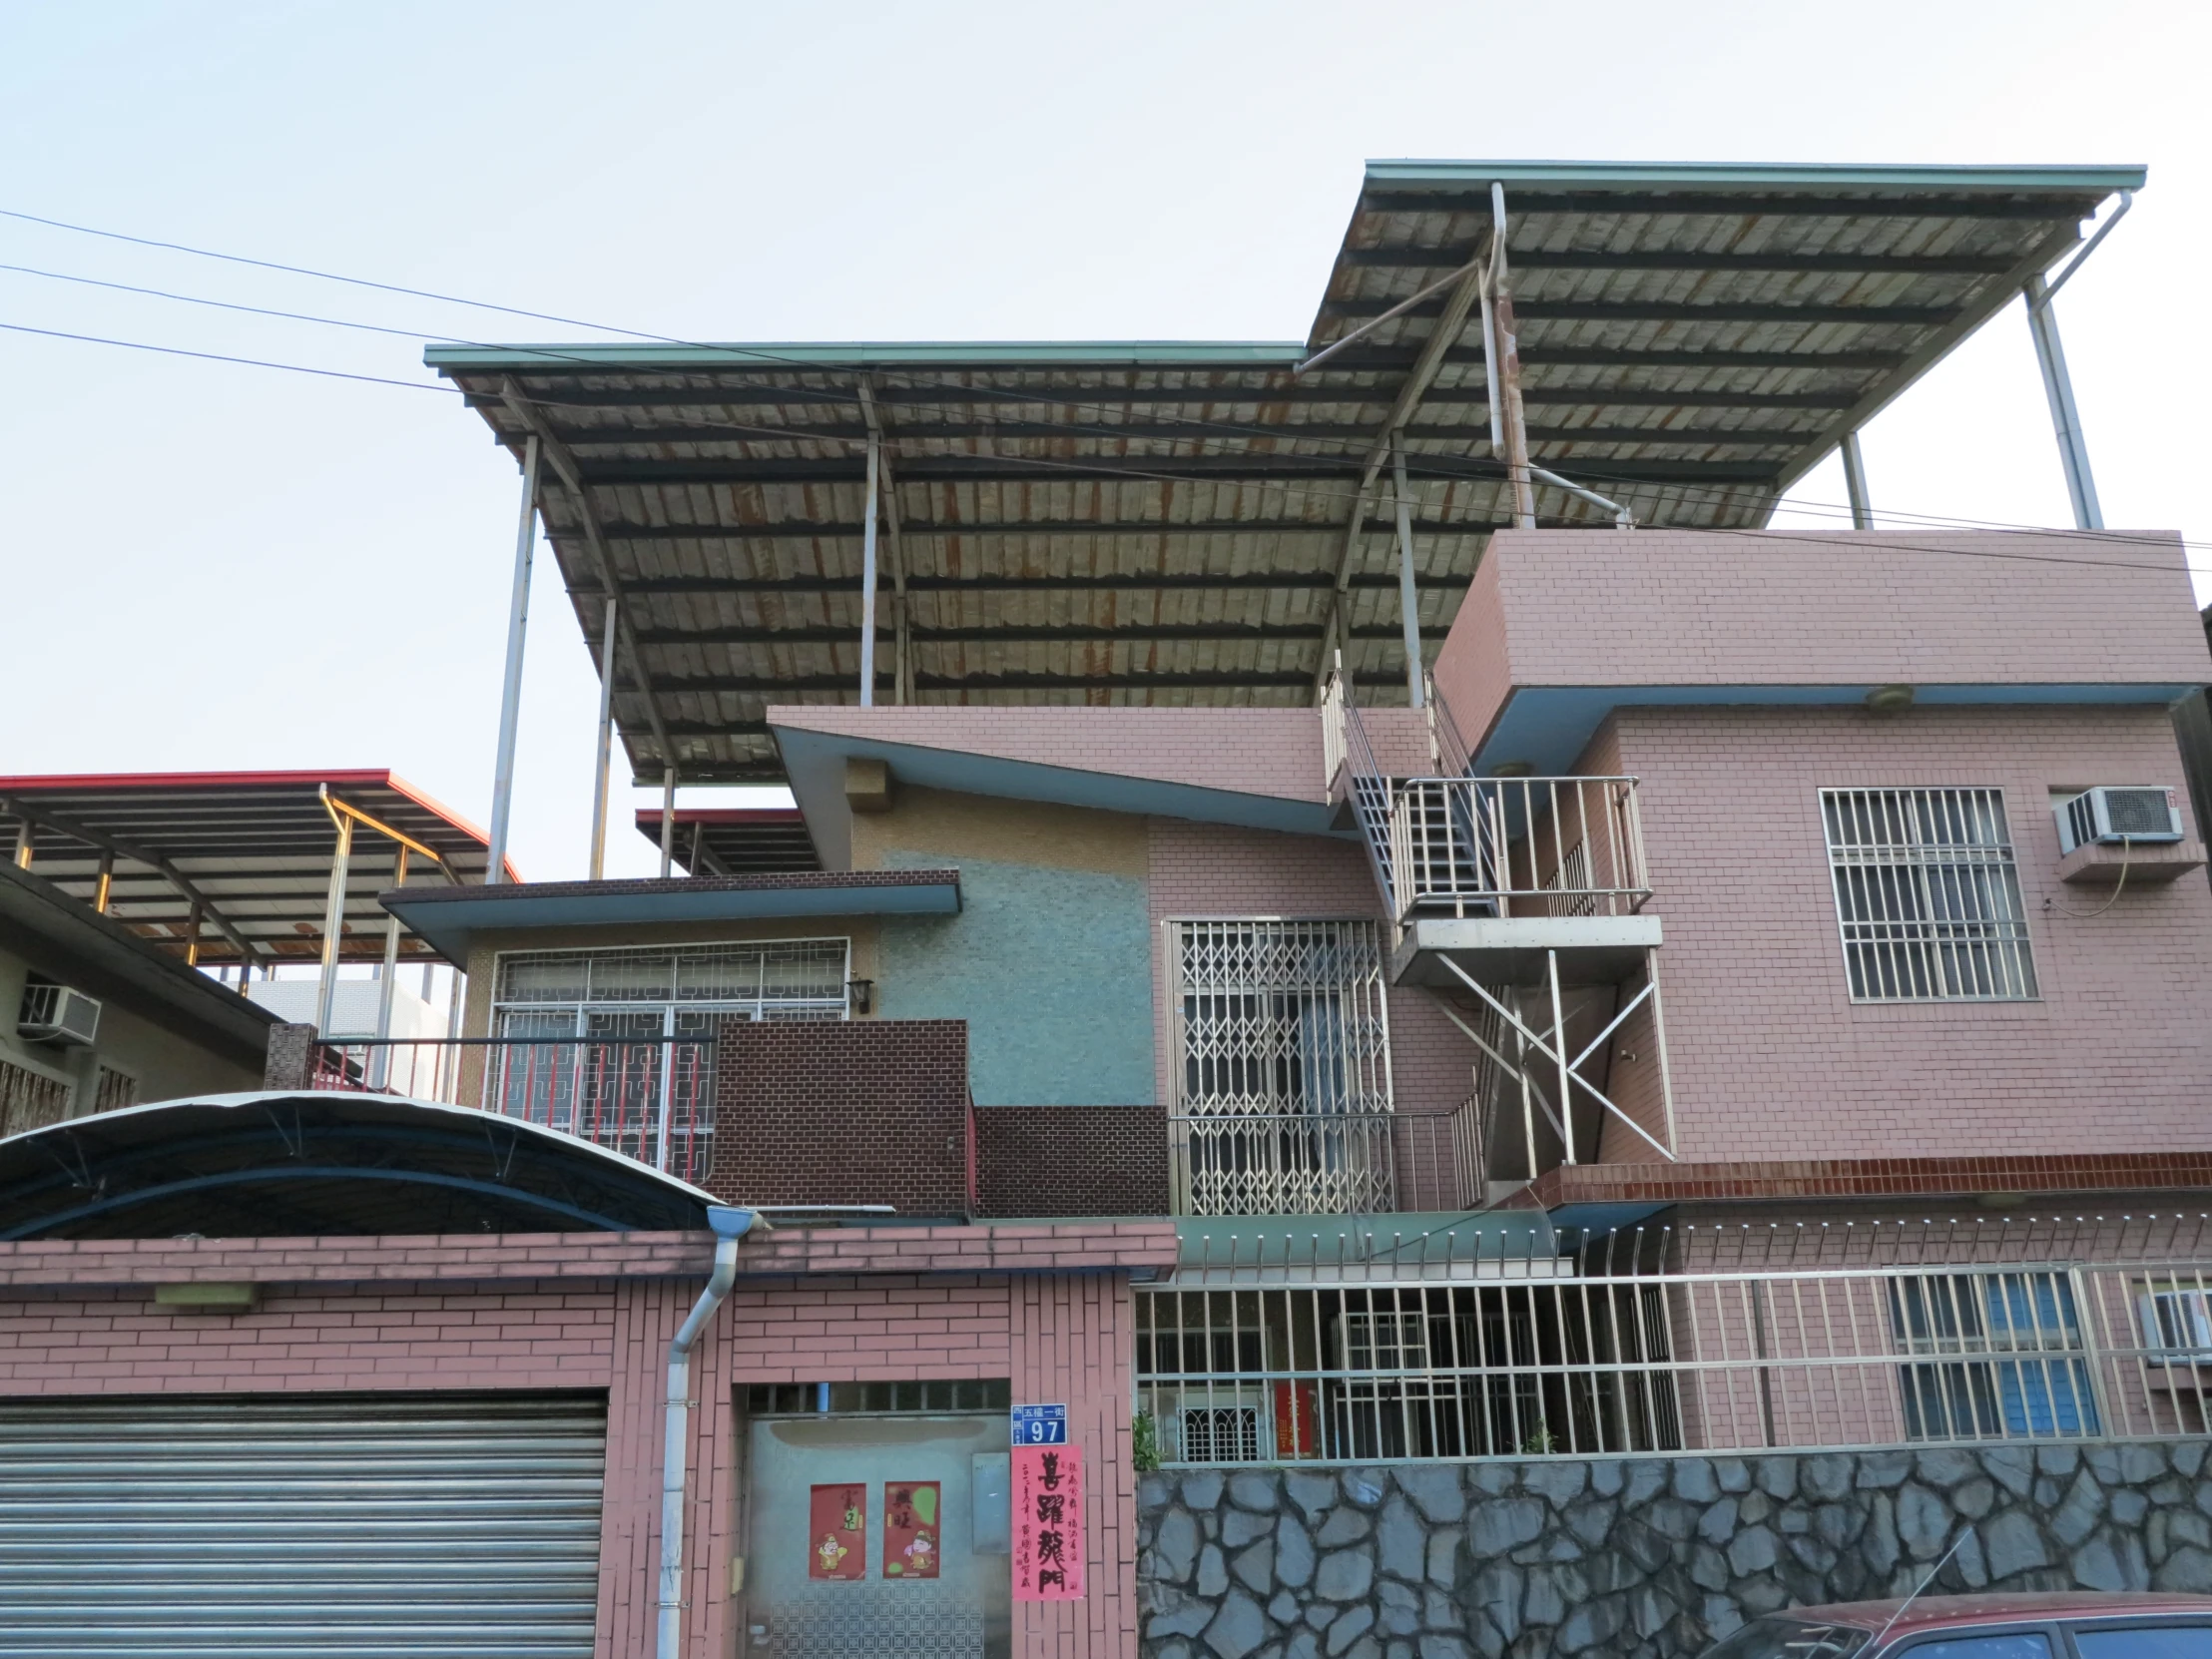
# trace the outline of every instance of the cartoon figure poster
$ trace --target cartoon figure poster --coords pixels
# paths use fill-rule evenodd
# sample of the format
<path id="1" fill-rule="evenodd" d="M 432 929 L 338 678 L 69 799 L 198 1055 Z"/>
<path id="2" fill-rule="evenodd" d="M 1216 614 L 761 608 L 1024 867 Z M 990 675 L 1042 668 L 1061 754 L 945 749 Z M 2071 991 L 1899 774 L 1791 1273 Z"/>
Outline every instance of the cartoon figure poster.
<path id="1" fill-rule="evenodd" d="M 1015 1446 L 1012 1450 L 1012 1562 L 1013 1598 L 1018 1601 L 1079 1601 L 1085 1596 L 1085 1558 L 1081 1455 L 1076 1444 Z"/>
<path id="2" fill-rule="evenodd" d="M 866 1487 L 859 1483 L 814 1484 L 811 1489 L 811 1522 L 809 1544 L 809 1578 L 820 1580 L 859 1580 L 865 1577 L 865 1519 Z"/>
<path id="3" fill-rule="evenodd" d="M 882 1572 L 885 1579 L 933 1579 L 939 1577 L 940 1526 L 940 1482 L 932 1481 L 885 1481 Z"/>

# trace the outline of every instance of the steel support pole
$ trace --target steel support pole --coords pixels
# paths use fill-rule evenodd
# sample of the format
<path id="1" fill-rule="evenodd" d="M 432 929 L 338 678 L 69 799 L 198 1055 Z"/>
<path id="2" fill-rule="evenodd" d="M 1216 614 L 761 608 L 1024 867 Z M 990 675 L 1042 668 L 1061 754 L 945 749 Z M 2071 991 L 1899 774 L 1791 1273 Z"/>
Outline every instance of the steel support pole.
<path id="1" fill-rule="evenodd" d="M 601 680 L 595 760 L 593 813 L 588 877 L 595 881 L 603 879 L 609 804 L 611 753 L 613 730 L 612 697 L 616 657 L 619 602 L 611 592 L 606 598 L 600 668 Z"/>
<path id="2" fill-rule="evenodd" d="M 379 1042 L 388 1040 L 391 1034 L 401 924 L 398 915 L 388 913 L 379 987 L 378 1009 L 374 1034 Z M 369 1069 L 372 1087 L 384 1087 L 389 1081 L 389 1052 L 388 1048 L 376 1050 Z M 404 886 L 407 874 L 408 848 L 399 844 L 394 853 L 392 884 L 395 889 Z"/>
<path id="3" fill-rule="evenodd" d="M 185 960 L 187 967 L 196 967 L 199 961 L 202 918 L 202 904 L 196 900 L 190 904 L 188 915 Z"/>
<path id="4" fill-rule="evenodd" d="M 1854 531 L 1871 530 L 1875 528 L 1858 432 L 1855 428 L 1844 435 L 1840 447 Z"/>
<path id="5" fill-rule="evenodd" d="M 324 915 L 315 1025 L 318 1036 L 327 1038 L 330 1032 L 336 985 L 336 975 L 345 904 L 353 822 L 349 816 L 337 814 L 336 834 Z"/>
<path id="6" fill-rule="evenodd" d="M 27 819 L 19 823 L 14 853 L 14 864 L 20 868 L 30 869 L 33 859 L 33 827 Z"/>
<path id="7" fill-rule="evenodd" d="M 1577 1162 L 1572 1126 L 1573 1102 L 1569 1062 L 1567 1056 L 1561 988 L 1556 949 L 1547 952 L 1547 972 L 1552 1013 L 1552 1043 L 1556 1057 L 1559 1081 L 1560 1126 L 1564 1147 L 1564 1161 L 1571 1166 Z"/>
<path id="8" fill-rule="evenodd" d="M 877 520 L 879 516 L 879 443 L 872 431 L 866 442 L 866 475 L 863 516 L 862 579 L 859 681 L 859 705 L 870 708 L 874 703 L 877 569 Z"/>
<path id="9" fill-rule="evenodd" d="M 519 513 L 493 795 L 485 884 L 502 883 L 507 848 L 535 532 L 536 497 L 540 458 L 540 440 L 534 432 L 526 440 L 521 501 Z"/>
<path id="10" fill-rule="evenodd" d="M 1493 221 L 1489 272 L 1490 309 L 1494 314 L 1494 327 L 1485 331 L 1486 346 L 1495 343 L 1495 384 L 1502 403 L 1501 415 L 1514 521 L 1519 528 L 1534 529 L 1536 521 L 1520 377 L 1517 336 L 1510 291 L 1507 253 L 1507 217 L 1502 183 L 1491 183 Z"/>
<path id="11" fill-rule="evenodd" d="M 2029 325 L 2039 361 L 2077 529 L 2102 530 L 2104 526 L 2069 375 L 2046 281 L 2039 274 L 2029 278 L 2024 290 Z"/>
<path id="12" fill-rule="evenodd" d="M 663 795 L 660 830 L 660 875 L 664 880 L 671 876 L 673 865 L 675 803 L 677 772 L 675 766 L 665 766 L 663 781 Z"/>
<path id="13" fill-rule="evenodd" d="M 94 905 L 96 913 L 105 915 L 110 907 L 113 880 L 114 856 L 113 851 L 104 851 L 99 862 Z"/>
<path id="14" fill-rule="evenodd" d="M 1401 431 L 1391 434 L 1396 523 L 1399 555 L 1398 583 L 1409 705 L 1415 711 L 1425 708 L 1424 679 L 1415 581 L 1411 502 L 1403 446 L 1403 435 Z"/>

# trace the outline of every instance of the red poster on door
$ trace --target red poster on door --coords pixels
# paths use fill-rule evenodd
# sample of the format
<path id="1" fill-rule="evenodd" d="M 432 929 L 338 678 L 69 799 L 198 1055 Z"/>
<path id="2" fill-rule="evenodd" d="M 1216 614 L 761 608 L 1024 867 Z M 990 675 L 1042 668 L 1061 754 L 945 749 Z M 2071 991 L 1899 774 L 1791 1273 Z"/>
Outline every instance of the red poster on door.
<path id="1" fill-rule="evenodd" d="M 1012 1450 L 1012 1595 L 1016 1601 L 1076 1601 L 1085 1595 L 1085 1567 L 1082 1477 L 1079 1447 L 1068 1445 L 1016 1445 Z"/>
<path id="2" fill-rule="evenodd" d="M 809 1575 L 811 1579 L 859 1580 L 865 1577 L 865 1485 L 858 1483 L 816 1484 L 811 1487 L 811 1520 L 809 1542 Z"/>
<path id="3" fill-rule="evenodd" d="M 933 1579 L 939 1576 L 940 1516 L 940 1483 L 936 1481 L 886 1482 L 882 1572 L 885 1579 Z"/>

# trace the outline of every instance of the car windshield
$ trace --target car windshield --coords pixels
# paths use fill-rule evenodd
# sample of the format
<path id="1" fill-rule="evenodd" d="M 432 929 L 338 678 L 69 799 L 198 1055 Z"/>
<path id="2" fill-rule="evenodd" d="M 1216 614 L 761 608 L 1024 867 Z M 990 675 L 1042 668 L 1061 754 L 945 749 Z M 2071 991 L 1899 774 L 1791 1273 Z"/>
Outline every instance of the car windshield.
<path id="1" fill-rule="evenodd" d="M 1871 1633 L 1858 1628 L 1772 1615 L 1753 1620 L 1705 1651 L 1702 1659 L 1847 1659 L 1865 1646 Z"/>

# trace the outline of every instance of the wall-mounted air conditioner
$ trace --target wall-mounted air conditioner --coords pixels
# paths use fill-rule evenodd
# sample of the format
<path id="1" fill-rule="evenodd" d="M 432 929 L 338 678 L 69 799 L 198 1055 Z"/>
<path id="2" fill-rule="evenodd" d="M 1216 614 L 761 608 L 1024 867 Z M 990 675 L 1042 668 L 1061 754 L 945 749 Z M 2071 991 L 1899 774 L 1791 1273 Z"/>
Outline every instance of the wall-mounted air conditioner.
<path id="1" fill-rule="evenodd" d="M 101 1012 L 101 1003 L 79 991 L 52 981 L 34 978 L 26 983 L 17 1026 L 18 1036 L 26 1040 L 87 1047 L 95 1041 Z"/>
<path id="2" fill-rule="evenodd" d="M 2062 853 L 2070 853 L 2082 845 L 2180 841 L 2184 837 L 2183 823 L 2175 790 L 2159 787 L 2100 787 L 2087 790 L 2054 808 Z"/>

